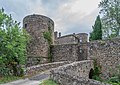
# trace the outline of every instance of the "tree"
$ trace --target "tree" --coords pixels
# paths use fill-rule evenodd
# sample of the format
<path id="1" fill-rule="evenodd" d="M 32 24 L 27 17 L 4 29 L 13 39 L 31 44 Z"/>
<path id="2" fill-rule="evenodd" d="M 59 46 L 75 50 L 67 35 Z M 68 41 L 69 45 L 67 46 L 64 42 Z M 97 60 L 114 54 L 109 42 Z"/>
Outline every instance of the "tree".
<path id="1" fill-rule="evenodd" d="M 25 62 L 26 56 L 25 58 L 26 50 L 27 43 L 29 40 L 29 36 L 27 32 L 18 25 L 21 23 L 18 23 L 12 19 L 11 15 L 8 15 L 4 13 L 4 9 L 0 9 L 0 75 L 10 75 L 12 74 L 16 76 L 19 76 L 23 74 L 23 71 L 21 65 L 25 64 Z"/>
<path id="2" fill-rule="evenodd" d="M 101 9 L 100 14 L 101 12 L 102 17 L 102 21 L 103 29 L 104 34 L 102 34 L 106 37 L 115 37 L 119 35 L 120 31 L 120 0 L 102 0 L 99 5 L 99 6 Z"/>
<path id="3" fill-rule="evenodd" d="M 89 37 L 90 42 L 92 40 L 101 40 L 102 38 L 102 28 L 100 16 L 98 15 L 95 22 L 94 26 L 92 26 L 93 30 L 90 34 L 90 39 Z"/>

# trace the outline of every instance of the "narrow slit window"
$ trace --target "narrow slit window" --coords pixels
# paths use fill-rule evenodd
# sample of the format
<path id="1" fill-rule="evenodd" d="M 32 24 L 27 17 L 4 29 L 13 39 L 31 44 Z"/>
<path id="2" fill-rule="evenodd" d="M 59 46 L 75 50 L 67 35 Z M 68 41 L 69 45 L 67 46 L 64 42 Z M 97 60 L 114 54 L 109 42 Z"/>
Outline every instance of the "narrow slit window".
<path id="1" fill-rule="evenodd" d="M 27 28 L 27 24 L 25 24 L 25 28 Z"/>

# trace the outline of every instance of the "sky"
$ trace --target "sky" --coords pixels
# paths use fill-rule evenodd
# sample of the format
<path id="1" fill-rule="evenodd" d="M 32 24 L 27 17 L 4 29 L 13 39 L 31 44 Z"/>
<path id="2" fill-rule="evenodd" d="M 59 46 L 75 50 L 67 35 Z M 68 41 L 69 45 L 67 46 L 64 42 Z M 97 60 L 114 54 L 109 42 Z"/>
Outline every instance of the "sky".
<path id="1" fill-rule="evenodd" d="M 19 22 L 21 22 L 21 27 L 22 25 L 22 21 L 24 17 L 28 15 L 37 14 L 44 15 L 49 17 L 54 21 L 55 25 L 55 31 L 61 32 L 63 36 L 64 35 L 74 33 L 90 33 L 92 30 L 92 24 L 93 26 L 97 15 L 99 14 L 99 10 L 98 5 L 99 4 L 101 0 L 0 0 L 0 8 L 4 8 L 6 13 L 9 14 L 10 14 L 14 17 L 13 18 Z"/>

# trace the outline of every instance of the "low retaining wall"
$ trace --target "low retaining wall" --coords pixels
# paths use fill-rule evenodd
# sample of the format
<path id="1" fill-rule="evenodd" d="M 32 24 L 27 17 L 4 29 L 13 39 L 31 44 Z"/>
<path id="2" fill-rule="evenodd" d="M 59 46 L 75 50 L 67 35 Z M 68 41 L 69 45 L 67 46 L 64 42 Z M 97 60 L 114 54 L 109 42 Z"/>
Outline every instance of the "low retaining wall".
<path id="1" fill-rule="evenodd" d="M 62 66 L 61 66 L 57 68 L 52 70 L 51 73 L 53 73 L 53 74 L 57 72 L 64 72 L 71 75 L 72 76 L 78 76 L 88 78 L 89 77 L 89 73 L 92 68 L 93 70 L 94 65 L 93 67 L 93 61 L 91 60 L 84 60 L 86 61 L 81 61 L 75 62 Z"/>
<path id="2" fill-rule="evenodd" d="M 44 71 L 52 69 L 50 68 L 55 68 L 63 65 L 71 63 L 70 61 L 66 61 L 64 62 L 57 62 L 44 64 L 34 66 L 28 67 L 27 68 L 25 74 L 27 75 L 31 75 L 35 74 L 39 72 L 43 72 Z"/>
<path id="3" fill-rule="evenodd" d="M 69 74 L 64 73 L 66 72 L 55 72 L 57 73 L 52 73 L 52 75 L 50 76 L 52 80 L 56 81 L 59 85 L 110 85 L 112 84 L 108 84 L 104 83 L 94 80 L 86 78 L 76 76 L 72 76 Z"/>
<path id="4" fill-rule="evenodd" d="M 51 79 L 56 81 L 58 84 L 63 85 L 109 85 L 111 84 L 106 84 L 95 80 L 89 79 L 89 74 L 91 69 L 93 69 L 93 61 L 91 60 L 86 60 L 84 61 L 75 62 L 62 66 L 61 66 L 50 71 L 51 72 L 50 77 Z"/>

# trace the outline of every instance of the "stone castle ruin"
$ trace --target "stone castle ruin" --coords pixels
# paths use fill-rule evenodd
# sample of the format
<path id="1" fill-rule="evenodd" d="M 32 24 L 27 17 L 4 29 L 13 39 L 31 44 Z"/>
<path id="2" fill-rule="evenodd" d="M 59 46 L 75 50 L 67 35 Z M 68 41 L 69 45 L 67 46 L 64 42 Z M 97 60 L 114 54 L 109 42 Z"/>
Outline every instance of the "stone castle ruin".
<path id="1" fill-rule="evenodd" d="M 52 37 L 52 45 L 54 42 L 54 22 L 49 18 L 44 16 L 38 15 L 29 15 L 31 16 L 26 16 L 23 21 L 23 28 L 25 28 L 31 36 L 32 38 L 32 39 L 29 44 L 27 48 L 27 54 L 28 60 L 27 60 L 28 62 L 27 63 L 29 66 L 38 64 L 43 63 L 47 63 L 48 61 L 48 51 L 49 45 L 47 41 L 44 37 L 43 33 L 45 32 L 49 32 L 50 29 L 52 33 L 51 39 Z"/>
<path id="2" fill-rule="evenodd" d="M 47 51 L 51 50 L 52 61 L 54 62 L 63 61 L 73 61 L 86 60 L 87 58 L 87 39 L 88 35 L 85 33 L 81 33 L 77 34 L 73 33 L 74 34 L 64 36 L 60 36 L 61 34 L 59 33 L 59 38 L 57 32 L 54 32 L 54 23 L 50 18 L 40 15 L 29 15 L 31 16 L 26 16 L 23 21 L 23 28 L 25 28 L 32 37 L 32 39 L 29 44 L 27 48 L 28 56 L 27 54 L 28 59 L 27 61 L 27 65 L 30 66 L 43 63 L 47 63 L 49 62 L 48 58 L 49 52 Z M 52 47 L 51 49 L 47 49 L 49 48 L 49 44 L 47 40 L 47 39 L 44 38 L 44 32 L 49 32 L 50 29 L 51 31 L 52 36 L 50 36 L 52 40 L 52 44 L 51 42 Z"/>
<path id="3" fill-rule="evenodd" d="M 111 40 L 105 40 L 88 42 L 88 34 L 84 33 L 80 33 L 76 34 L 74 33 L 69 35 L 61 36 L 61 33 L 55 32 L 54 31 L 54 21 L 47 17 L 42 15 L 37 15 L 33 14 L 35 15 L 30 15 L 25 17 L 23 20 L 23 26 L 28 32 L 31 36 L 31 40 L 27 47 L 27 64 L 26 64 L 29 68 L 28 73 L 31 73 L 31 69 L 37 71 L 38 71 L 52 67 L 54 67 L 57 69 L 51 71 L 51 77 L 54 81 L 55 80 L 62 85 L 76 85 L 80 84 L 85 85 L 108 85 L 110 84 L 106 84 L 96 81 L 88 79 L 91 78 L 91 69 L 95 69 L 94 68 L 93 60 L 96 60 L 99 65 L 101 69 L 101 76 L 103 79 L 107 79 L 113 75 L 114 73 L 117 74 L 119 68 L 116 67 L 119 65 L 120 65 L 120 38 L 116 38 Z M 31 66 L 35 66 L 33 65 L 39 65 L 41 66 L 35 68 L 30 68 Z M 56 68 L 58 66 L 62 66 L 58 68 Z M 40 64 L 45 64 L 43 65 Z"/>

